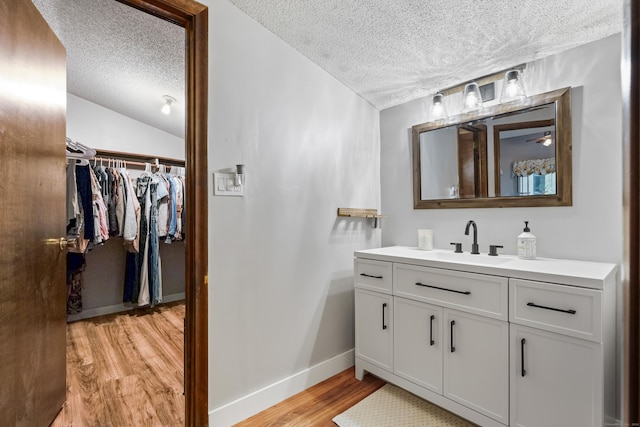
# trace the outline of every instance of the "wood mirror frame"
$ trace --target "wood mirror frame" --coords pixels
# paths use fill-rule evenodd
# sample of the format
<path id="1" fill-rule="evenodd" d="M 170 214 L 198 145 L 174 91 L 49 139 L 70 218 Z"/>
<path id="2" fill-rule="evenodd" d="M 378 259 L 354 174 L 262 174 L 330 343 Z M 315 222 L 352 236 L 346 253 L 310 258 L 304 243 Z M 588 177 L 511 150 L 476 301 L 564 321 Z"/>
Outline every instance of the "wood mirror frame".
<path id="1" fill-rule="evenodd" d="M 572 134 L 571 111 L 571 89 L 570 87 L 528 97 L 521 101 L 515 101 L 490 107 L 486 107 L 479 111 L 457 115 L 441 121 L 423 123 L 412 127 L 413 191 L 414 209 L 471 208 L 532 207 L 572 206 Z M 550 195 L 517 196 L 441 199 L 425 200 L 421 199 L 422 189 L 420 150 L 420 134 L 429 131 L 495 117 L 512 114 L 534 107 L 555 103 L 556 165 L 556 194 Z"/>

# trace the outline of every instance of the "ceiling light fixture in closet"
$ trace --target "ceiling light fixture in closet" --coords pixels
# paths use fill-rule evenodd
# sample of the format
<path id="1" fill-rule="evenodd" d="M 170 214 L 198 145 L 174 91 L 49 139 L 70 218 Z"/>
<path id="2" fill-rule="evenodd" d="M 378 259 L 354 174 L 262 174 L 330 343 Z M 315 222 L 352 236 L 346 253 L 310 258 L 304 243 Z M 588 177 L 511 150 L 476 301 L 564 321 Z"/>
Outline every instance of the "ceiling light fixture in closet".
<path id="1" fill-rule="evenodd" d="M 169 115 L 171 112 L 171 107 L 172 103 L 176 102 L 176 99 L 168 95 L 163 95 L 163 97 L 165 101 L 165 103 L 161 109 L 161 112 L 166 115 Z"/>

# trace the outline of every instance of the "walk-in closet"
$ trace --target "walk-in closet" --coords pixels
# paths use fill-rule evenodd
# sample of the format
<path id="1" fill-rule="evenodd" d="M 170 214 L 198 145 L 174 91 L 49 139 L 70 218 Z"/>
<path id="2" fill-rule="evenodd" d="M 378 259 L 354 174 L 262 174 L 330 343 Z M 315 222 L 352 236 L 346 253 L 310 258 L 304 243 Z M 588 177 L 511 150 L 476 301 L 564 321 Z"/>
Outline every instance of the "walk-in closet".
<path id="1" fill-rule="evenodd" d="M 185 137 L 185 28 L 114 0 L 34 0 L 35 5 L 66 48 L 67 58 L 66 143 L 67 217 L 66 228 L 67 262 L 67 395 L 65 405 L 52 425 L 135 425 L 137 420 L 146 425 L 184 425 L 184 343 L 185 291 L 186 217 L 187 179 Z"/>

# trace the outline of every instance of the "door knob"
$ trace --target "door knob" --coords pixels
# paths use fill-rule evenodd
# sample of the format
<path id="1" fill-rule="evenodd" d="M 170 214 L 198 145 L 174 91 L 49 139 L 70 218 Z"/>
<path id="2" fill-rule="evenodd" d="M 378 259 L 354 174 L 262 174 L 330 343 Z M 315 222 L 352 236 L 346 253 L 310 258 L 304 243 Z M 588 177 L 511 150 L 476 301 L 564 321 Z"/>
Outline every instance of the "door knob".
<path id="1" fill-rule="evenodd" d="M 77 238 L 70 238 L 60 237 L 59 242 L 60 250 L 63 250 L 67 248 L 76 248 L 77 246 Z"/>

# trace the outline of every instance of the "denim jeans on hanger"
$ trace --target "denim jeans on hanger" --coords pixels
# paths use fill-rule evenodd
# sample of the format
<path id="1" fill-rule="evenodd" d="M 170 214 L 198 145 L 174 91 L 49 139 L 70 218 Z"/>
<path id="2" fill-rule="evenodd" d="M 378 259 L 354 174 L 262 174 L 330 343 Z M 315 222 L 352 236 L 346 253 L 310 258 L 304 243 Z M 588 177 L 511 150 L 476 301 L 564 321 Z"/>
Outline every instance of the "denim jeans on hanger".
<path id="1" fill-rule="evenodd" d="M 172 176 L 168 174 L 164 176 L 166 177 L 170 185 L 170 204 L 169 208 L 170 214 L 170 218 L 169 231 L 165 241 L 165 243 L 172 243 L 172 238 L 175 234 L 177 229 L 177 190 Z"/>
<path id="2" fill-rule="evenodd" d="M 158 208 L 157 192 L 158 184 L 151 182 L 149 187 L 151 204 L 149 218 L 149 234 L 148 239 L 149 245 L 148 262 L 150 301 L 152 306 L 162 301 L 162 296 L 160 292 L 159 250 L 159 239 L 157 230 Z"/>

